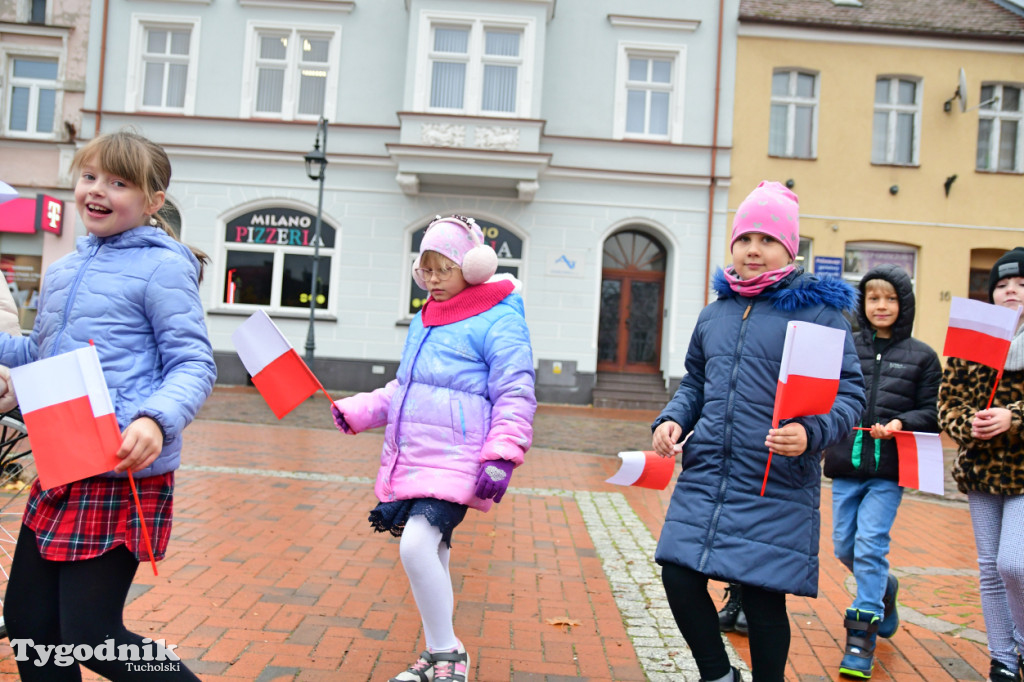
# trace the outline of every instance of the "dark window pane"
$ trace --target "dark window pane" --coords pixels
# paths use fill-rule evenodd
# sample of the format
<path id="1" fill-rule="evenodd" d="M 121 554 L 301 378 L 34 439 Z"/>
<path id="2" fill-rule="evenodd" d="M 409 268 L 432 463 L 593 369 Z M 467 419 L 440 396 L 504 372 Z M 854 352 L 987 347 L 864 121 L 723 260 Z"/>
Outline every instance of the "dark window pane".
<path id="1" fill-rule="evenodd" d="M 599 326 L 598 357 L 598 362 L 616 362 L 618 350 L 619 314 L 622 282 L 617 280 L 604 280 L 602 284 Z"/>
<path id="2" fill-rule="evenodd" d="M 238 303 L 262 305 L 270 305 L 273 265 L 273 254 L 253 252 L 228 250 L 227 254 L 224 296 L 223 301 L 227 303 Z"/>
<path id="3" fill-rule="evenodd" d="M 281 305 L 285 307 L 296 307 L 309 308 L 313 265 L 314 260 L 312 256 L 287 254 L 284 257 L 284 270 L 282 278 Z M 331 265 L 330 257 L 320 255 L 317 271 L 316 309 L 326 309 L 329 298 L 329 277 Z"/>
<path id="4" fill-rule="evenodd" d="M 657 336 L 660 311 L 661 282 L 632 281 L 630 288 L 630 306 L 628 330 L 629 334 L 627 356 L 627 363 L 648 363 L 655 362 L 657 358 Z"/>

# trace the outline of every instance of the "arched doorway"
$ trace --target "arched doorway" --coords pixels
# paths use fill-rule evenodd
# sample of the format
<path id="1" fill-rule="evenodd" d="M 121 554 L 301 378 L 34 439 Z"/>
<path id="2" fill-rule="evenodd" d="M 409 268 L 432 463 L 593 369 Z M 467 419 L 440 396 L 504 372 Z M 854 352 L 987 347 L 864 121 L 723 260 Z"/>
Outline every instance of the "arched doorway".
<path id="1" fill-rule="evenodd" d="M 598 372 L 656 373 L 660 371 L 660 355 L 666 261 L 666 250 L 658 241 L 646 233 L 628 229 L 612 235 L 605 241 L 602 260 L 602 281 L 598 347 Z"/>

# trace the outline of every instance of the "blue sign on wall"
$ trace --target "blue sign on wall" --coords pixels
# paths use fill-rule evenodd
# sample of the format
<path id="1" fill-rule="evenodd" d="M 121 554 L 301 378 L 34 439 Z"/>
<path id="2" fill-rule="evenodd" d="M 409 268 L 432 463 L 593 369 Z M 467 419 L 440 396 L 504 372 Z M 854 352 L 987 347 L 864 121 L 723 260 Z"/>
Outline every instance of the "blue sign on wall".
<path id="1" fill-rule="evenodd" d="M 829 275 L 837 277 L 841 277 L 843 268 L 843 259 L 839 257 L 828 257 L 816 256 L 814 259 L 814 273 L 820 276 Z"/>

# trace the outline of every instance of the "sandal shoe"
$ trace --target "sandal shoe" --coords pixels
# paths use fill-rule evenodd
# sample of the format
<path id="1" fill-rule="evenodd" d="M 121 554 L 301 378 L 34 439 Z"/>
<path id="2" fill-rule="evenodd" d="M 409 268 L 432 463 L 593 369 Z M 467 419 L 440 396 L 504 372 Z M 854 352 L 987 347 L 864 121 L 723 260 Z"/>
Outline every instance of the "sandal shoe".
<path id="1" fill-rule="evenodd" d="M 425 651 L 420 654 L 419 659 L 406 670 L 394 677 L 390 678 L 388 682 L 429 682 L 434 679 L 434 660 L 433 655 L 429 651 Z"/>
<path id="2" fill-rule="evenodd" d="M 461 643 L 455 651 L 445 652 L 431 652 L 433 660 L 433 682 L 468 682 L 469 674 L 470 656 Z"/>

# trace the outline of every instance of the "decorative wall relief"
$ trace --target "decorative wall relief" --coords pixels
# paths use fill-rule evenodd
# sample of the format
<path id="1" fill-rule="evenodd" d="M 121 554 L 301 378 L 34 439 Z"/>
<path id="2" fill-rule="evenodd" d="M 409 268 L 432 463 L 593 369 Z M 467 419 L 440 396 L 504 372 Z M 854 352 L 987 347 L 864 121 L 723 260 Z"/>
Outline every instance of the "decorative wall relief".
<path id="1" fill-rule="evenodd" d="M 508 151 L 513 151 L 519 148 L 520 129 L 515 127 L 478 126 L 475 131 L 475 146 L 481 148 Z"/>
<path id="2" fill-rule="evenodd" d="M 465 126 L 453 124 L 423 123 L 421 126 L 421 141 L 424 145 L 444 147 L 465 147 Z"/>

